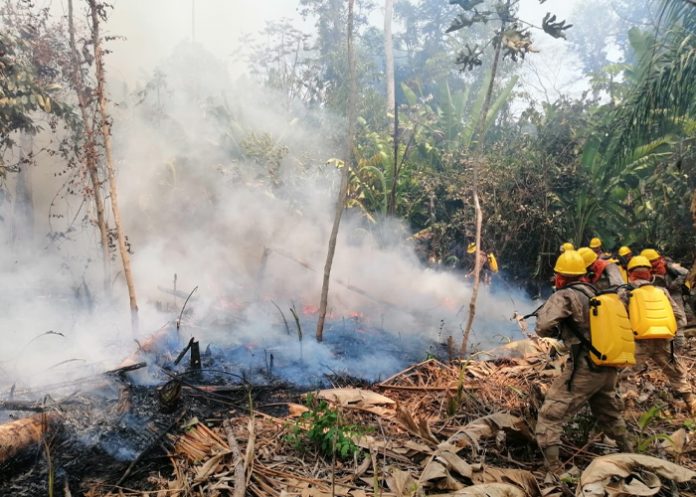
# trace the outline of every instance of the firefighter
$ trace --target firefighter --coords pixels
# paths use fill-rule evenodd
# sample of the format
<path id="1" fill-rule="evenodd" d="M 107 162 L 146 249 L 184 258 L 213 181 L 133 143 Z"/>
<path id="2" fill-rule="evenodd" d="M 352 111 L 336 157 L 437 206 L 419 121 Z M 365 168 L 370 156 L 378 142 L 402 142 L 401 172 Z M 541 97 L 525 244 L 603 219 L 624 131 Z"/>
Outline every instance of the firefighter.
<path id="1" fill-rule="evenodd" d="M 686 278 L 689 271 L 679 264 L 670 259 L 665 257 L 655 249 L 648 248 L 641 251 L 641 255 L 647 258 L 651 263 L 653 279 L 653 284 L 667 289 L 673 299 L 682 310 L 682 312 L 686 312 L 684 297 L 690 298 L 690 289 L 686 287 Z"/>
<path id="2" fill-rule="evenodd" d="M 681 293 L 682 288 L 686 280 L 688 270 L 679 264 L 670 259 L 665 257 L 655 249 L 648 248 L 641 251 L 640 255 L 647 258 L 650 262 L 652 267 L 652 273 L 654 277 L 656 285 L 661 286 L 668 289 L 673 297 Z"/>
<path id="3" fill-rule="evenodd" d="M 641 339 L 640 334 L 636 335 L 636 365 L 642 365 L 651 361 L 660 367 L 667 377 L 671 388 L 685 401 L 692 416 L 696 415 L 696 399 L 687 380 L 686 371 L 682 363 L 674 353 L 673 346 L 673 338 L 651 338 Z M 653 283 L 653 265 L 645 256 L 634 256 L 628 265 L 629 284 L 636 289 Z M 671 296 L 666 288 L 657 287 L 666 296 L 676 322 L 675 328 L 682 328 L 686 323 L 686 317 L 683 310 Z M 665 312 L 655 312 L 656 306 L 660 305 L 658 301 L 650 302 L 652 314 L 644 319 L 659 319 L 669 314 Z M 628 304 L 632 320 L 637 312 L 631 309 L 630 301 L 635 295 L 629 297 L 629 290 L 620 290 L 621 298 Z M 633 326 L 634 331 L 641 326 Z M 636 305 L 644 305 L 637 302 Z M 661 323 L 649 323 L 657 325 Z"/>
<path id="4" fill-rule="evenodd" d="M 480 279 L 484 284 L 490 284 L 492 278 L 492 274 L 499 272 L 498 262 L 492 251 L 487 253 L 482 250 L 478 250 L 478 257 L 480 261 L 481 272 Z M 476 242 L 470 242 L 467 248 L 467 253 L 471 255 L 476 253 Z M 475 266 L 475 258 L 472 263 L 472 271 L 467 276 L 473 277 L 473 274 Z"/>
<path id="5" fill-rule="evenodd" d="M 597 291 L 590 285 L 580 281 L 586 273 L 586 265 L 581 255 L 576 251 L 566 251 L 559 256 L 554 268 L 556 291 L 538 311 L 537 316 L 536 333 L 542 337 L 561 338 L 570 348 L 571 352 L 562 372 L 549 389 L 539 414 L 536 426 L 536 439 L 544 454 L 547 467 L 552 473 L 560 470 L 559 448 L 564 424 L 588 402 L 595 418 L 606 434 L 615 440 L 620 450 L 632 452 L 632 445 L 628 439 L 624 420 L 622 416 L 623 404 L 616 391 L 618 368 L 593 365 L 589 359 L 587 345 L 589 338 L 589 300 Z"/>
<path id="6" fill-rule="evenodd" d="M 599 290 L 606 290 L 613 287 L 618 287 L 624 283 L 618 266 L 612 262 L 598 257 L 597 253 L 590 248 L 586 247 L 582 247 L 577 251 L 582 257 L 585 262 L 587 270 L 586 281 L 594 286 Z"/>
<path id="7" fill-rule="evenodd" d="M 603 259 L 611 259 L 612 255 L 608 252 L 604 252 L 603 248 L 603 244 L 600 238 L 595 237 L 590 240 L 589 247 L 591 249 L 597 254 L 598 258 Z"/>
<path id="8" fill-rule="evenodd" d="M 617 255 L 619 269 L 624 283 L 628 282 L 627 266 L 633 256 L 631 248 L 627 246 L 621 246 L 618 251 Z"/>

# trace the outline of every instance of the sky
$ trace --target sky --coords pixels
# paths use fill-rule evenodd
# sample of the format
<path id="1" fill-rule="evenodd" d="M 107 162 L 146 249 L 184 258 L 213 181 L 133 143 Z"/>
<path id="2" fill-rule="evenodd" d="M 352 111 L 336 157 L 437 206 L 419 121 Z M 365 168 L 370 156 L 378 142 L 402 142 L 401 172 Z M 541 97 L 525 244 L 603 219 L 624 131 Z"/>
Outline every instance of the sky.
<path id="1" fill-rule="evenodd" d="M 266 22 L 286 17 L 304 25 L 307 31 L 312 32 L 311 22 L 304 22 L 297 11 L 299 0 L 266 0 L 259 2 L 248 0 L 117 0 L 106 29 L 112 34 L 122 36 L 122 39 L 111 44 L 112 53 L 109 68 L 115 78 L 132 84 L 147 78 L 159 62 L 171 54 L 172 50 L 179 42 L 194 38 L 221 61 L 225 61 L 233 74 L 245 70 L 238 56 L 241 48 L 241 36 L 257 33 L 264 28 Z M 531 64 L 546 80 L 545 85 L 551 87 L 568 85 L 568 79 L 575 81 L 578 77 L 565 70 L 558 62 L 565 58 L 565 42 L 545 36 L 537 36 L 536 46 L 542 51 L 531 58 Z M 521 16 L 540 24 L 542 16 L 549 10 L 572 23 L 572 11 L 581 4 L 581 0 L 548 0 L 542 5 L 536 0 L 521 0 Z M 378 7 L 372 17 L 371 22 L 379 26 L 382 22 L 383 8 Z M 67 0 L 59 0 L 62 7 L 66 11 Z M 535 75 L 527 79 L 532 83 L 537 79 Z"/>

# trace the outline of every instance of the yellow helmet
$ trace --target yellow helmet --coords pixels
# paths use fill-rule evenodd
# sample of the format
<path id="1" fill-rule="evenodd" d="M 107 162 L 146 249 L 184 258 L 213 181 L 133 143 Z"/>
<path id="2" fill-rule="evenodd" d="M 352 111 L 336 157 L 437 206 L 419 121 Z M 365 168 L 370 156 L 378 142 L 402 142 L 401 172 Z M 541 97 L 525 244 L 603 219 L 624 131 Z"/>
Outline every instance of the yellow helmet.
<path id="1" fill-rule="evenodd" d="M 560 252 L 562 253 L 568 250 L 575 250 L 575 249 L 574 245 L 570 242 L 564 242 L 560 247 Z"/>
<path id="2" fill-rule="evenodd" d="M 592 250 L 591 248 L 587 247 L 582 247 L 578 249 L 578 253 L 580 254 L 584 261 L 585 267 L 589 267 L 591 265 L 596 261 L 598 257 L 597 253 Z"/>
<path id="3" fill-rule="evenodd" d="M 657 250 L 650 248 L 646 248 L 648 249 L 643 249 L 640 254 L 642 256 L 646 258 L 651 262 L 656 260 L 660 258 L 660 254 Z"/>
<path id="4" fill-rule="evenodd" d="M 582 257 L 576 250 L 565 250 L 558 258 L 554 267 L 554 272 L 567 276 L 580 276 L 586 274 L 586 267 Z"/>
<path id="5" fill-rule="evenodd" d="M 652 268 L 651 262 L 648 259 L 648 258 L 642 255 L 639 255 L 632 258 L 628 263 L 627 270 L 630 271 L 634 269 L 639 267 Z"/>
<path id="6" fill-rule="evenodd" d="M 472 254 L 476 252 L 476 243 L 474 242 L 472 242 L 468 244 L 467 248 L 467 252 L 468 254 Z"/>
<path id="7" fill-rule="evenodd" d="M 621 246 L 618 251 L 618 255 L 621 257 L 624 257 L 633 253 L 630 247 L 626 246 Z"/>
<path id="8" fill-rule="evenodd" d="M 593 249 L 596 249 L 601 248 L 602 244 L 601 238 L 595 237 L 593 238 L 592 238 L 589 244 L 589 247 Z"/>

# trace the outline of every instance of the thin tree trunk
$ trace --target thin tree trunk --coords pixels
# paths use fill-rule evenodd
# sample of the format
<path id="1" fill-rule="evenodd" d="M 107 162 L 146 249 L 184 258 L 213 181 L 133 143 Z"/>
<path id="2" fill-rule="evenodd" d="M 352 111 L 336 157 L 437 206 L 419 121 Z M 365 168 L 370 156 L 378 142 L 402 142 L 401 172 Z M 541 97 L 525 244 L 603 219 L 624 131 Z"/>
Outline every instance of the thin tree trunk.
<path id="1" fill-rule="evenodd" d="M 20 136 L 20 167 L 17 176 L 14 207 L 14 213 L 12 219 L 13 226 L 11 230 L 13 241 L 32 242 L 34 235 L 34 220 L 33 193 L 31 167 L 34 162 L 33 155 L 33 137 L 27 133 L 22 132 Z"/>
<path id="2" fill-rule="evenodd" d="M 105 157 L 111 204 L 118 245 L 129 295 L 129 300 L 133 333 L 138 331 L 138 309 L 129 253 L 127 249 L 125 237 L 122 225 L 120 210 L 118 202 L 118 193 L 115 174 L 115 167 L 113 162 L 110 123 L 110 119 L 107 111 L 105 91 L 105 76 L 103 56 L 99 31 L 99 15 L 96 0 L 88 0 L 90 6 L 92 21 L 92 31 L 95 59 L 97 86 L 96 93 L 99 106 L 101 130 L 104 145 Z"/>
<path id="3" fill-rule="evenodd" d="M 396 212 L 396 196 L 398 183 L 399 169 L 398 149 L 399 147 L 399 125 L 398 108 L 394 107 L 394 113 L 393 146 L 393 165 L 391 187 L 388 198 L 387 207 L 387 214 L 393 216 Z"/>
<path id="4" fill-rule="evenodd" d="M 476 135 L 477 141 L 475 146 L 477 153 L 473 163 L 473 179 L 472 186 L 476 220 L 476 233 L 475 242 L 476 246 L 474 272 L 474 282 L 469 307 L 469 313 L 463 334 L 460 352 L 463 356 L 467 353 L 469 336 L 475 319 L 476 305 L 480 284 L 480 275 L 482 264 L 479 254 L 481 249 L 481 234 L 483 217 L 478 195 L 479 179 L 479 169 L 482 158 L 482 150 L 488 113 L 499 62 L 502 42 L 502 34 L 505 29 L 505 22 L 502 22 L 499 34 L 500 38 L 497 43 L 486 94 L 482 108 Z M 509 9 L 510 0 L 506 2 Z"/>
<path id="5" fill-rule="evenodd" d="M 385 0 L 384 36 L 385 61 L 386 67 L 385 73 L 386 77 L 387 107 L 387 113 L 394 112 L 395 106 L 395 87 L 394 64 L 392 26 L 394 0 Z"/>
<path id="6" fill-rule="evenodd" d="M 398 129 L 399 125 L 398 118 L 398 112 L 396 107 L 395 86 L 395 76 L 393 46 L 392 26 L 393 14 L 394 0 L 385 0 L 384 37 L 385 63 L 385 71 L 387 102 L 387 114 L 393 113 L 394 117 L 394 128 L 393 132 L 394 148 L 393 166 L 392 183 L 388 198 L 387 207 L 387 214 L 393 216 L 396 211 L 396 192 L 398 181 Z"/>
<path id="7" fill-rule="evenodd" d="M 68 0 L 68 22 L 72 69 L 71 78 L 77 96 L 86 138 L 83 144 L 85 160 L 85 165 L 89 175 L 97 214 L 97 224 L 99 231 L 102 251 L 104 279 L 104 288 L 108 293 L 110 286 L 110 274 L 108 232 L 105 214 L 105 208 L 97 166 L 97 155 L 93 124 L 87 113 L 89 105 L 80 64 L 78 52 L 76 47 L 73 10 L 73 0 Z"/>
<path id="8" fill-rule="evenodd" d="M 338 198 L 336 204 L 335 216 L 329 241 L 328 250 L 324 271 L 316 334 L 316 340 L 320 343 L 323 339 L 323 331 L 327 307 L 330 276 L 340 222 L 344 208 L 347 194 L 350 169 L 353 159 L 353 149 L 356 115 L 356 79 L 353 40 L 354 0 L 348 0 L 347 47 L 347 52 L 349 75 L 349 87 L 347 107 L 348 125 L 346 141 L 345 159 Z"/>
<path id="9" fill-rule="evenodd" d="M 467 321 L 463 335 L 461 347 L 460 351 L 461 355 L 466 355 L 468 348 L 468 342 L 476 311 L 476 304 L 480 283 L 480 273 L 482 266 L 482 262 L 479 250 L 481 237 L 482 219 L 483 218 L 479 200 L 477 188 L 474 188 L 473 194 L 476 218 L 476 247 L 474 273 L 474 282 Z"/>

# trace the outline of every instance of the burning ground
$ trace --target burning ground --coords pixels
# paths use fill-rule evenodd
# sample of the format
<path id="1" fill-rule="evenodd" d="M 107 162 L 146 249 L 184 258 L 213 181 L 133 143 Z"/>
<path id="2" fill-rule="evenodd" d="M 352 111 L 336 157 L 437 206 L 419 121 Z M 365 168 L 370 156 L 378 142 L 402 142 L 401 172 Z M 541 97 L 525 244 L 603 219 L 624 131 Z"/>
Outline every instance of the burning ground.
<path id="1" fill-rule="evenodd" d="M 531 433 L 543 395 L 565 358 L 553 353 L 553 343 L 536 339 L 513 342 L 495 349 L 492 360 L 443 361 L 428 358 L 376 383 L 336 374 L 323 377 L 334 389 L 297 389 L 273 376 L 269 364 L 252 376 L 224 370 L 234 361 L 227 355 L 201 350 L 200 367 L 190 351 L 180 357 L 171 347 L 176 327 L 153 334 L 130 360 L 146 359 L 159 370 L 149 387 L 134 384 L 145 371 L 141 364 L 83 379 L 79 393 L 75 393 L 77 382 L 53 386 L 54 395 L 39 403 L 25 402 L 24 408 L 38 410 L 30 430 L 15 423 L 15 439 L 38 434 L 19 457 L 4 462 L 2 490 L 4 495 L 44 495 L 51 480 L 64 495 L 142 496 L 147 495 L 306 495 L 319 496 L 514 495 L 693 495 L 696 464 L 692 458 L 694 426 L 679 401 L 672 398 L 659 371 L 626 371 L 620 391 L 627 404 L 626 414 L 639 454 L 615 454 L 616 449 L 593 425 L 588 413 L 582 412 L 566 427 L 561 457 L 574 469 L 561 481 L 547 480 Z M 683 350 L 693 382 L 693 341 Z M 321 442 L 324 433 L 335 434 L 327 448 L 311 438 L 312 429 Z M 331 456 L 337 444 L 346 444 L 346 452 Z M 15 392 L 17 405 L 26 392 Z"/>

